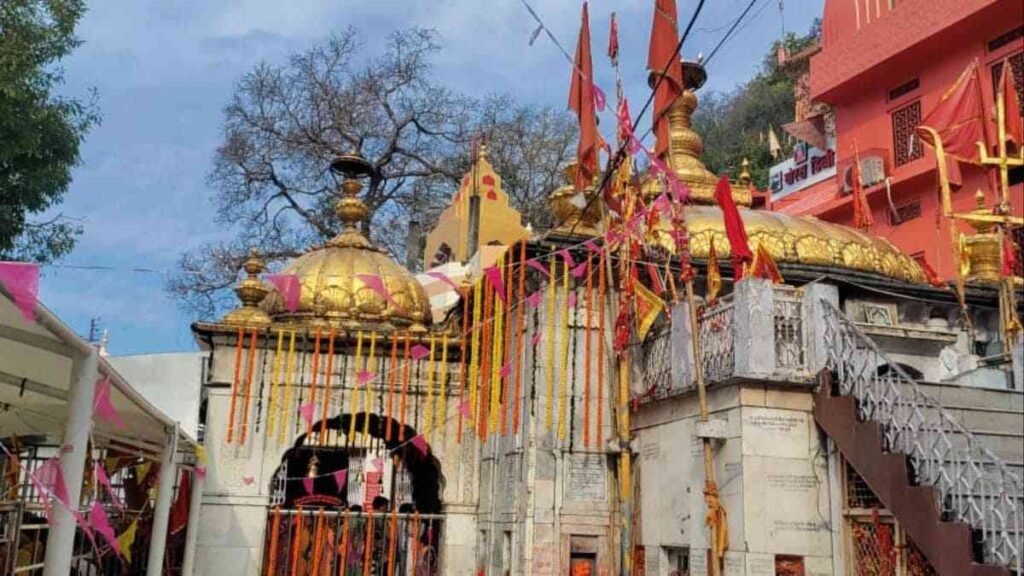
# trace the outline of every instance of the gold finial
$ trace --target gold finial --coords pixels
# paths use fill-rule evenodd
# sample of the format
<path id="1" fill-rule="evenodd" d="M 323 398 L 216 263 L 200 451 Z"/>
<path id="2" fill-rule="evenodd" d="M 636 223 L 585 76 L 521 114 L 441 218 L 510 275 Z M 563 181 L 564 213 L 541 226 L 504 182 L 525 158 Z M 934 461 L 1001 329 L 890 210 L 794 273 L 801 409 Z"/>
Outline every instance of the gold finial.
<path id="1" fill-rule="evenodd" d="M 347 246 L 367 248 L 373 248 L 366 238 L 358 229 L 358 224 L 367 218 L 369 211 L 359 195 L 363 187 L 359 179 L 366 176 L 372 175 L 374 171 L 372 165 L 362 157 L 357 149 L 335 158 L 330 167 L 333 173 L 345 176 L 339 188 L 341 197 L 336 204 L 335 211 L 338 218 L 343 224 L 343 231 L 327 243 L 331 246 Z"/>
<path id="2" fill-rule="evenodd" d="M 989 283 L 998 283 L 1001 260 L 999 237 L 995 229 L 995 222 L 968 220 L 968 224 L 976 230 L 975 234 L 964 236 L 962 249 L 966 251 L 970 272 L 967 278 L 970 281 Z M 991 214 L 992 210 L 986 206 L 986 197 L 983 191 L 979 189 L 975 194 L 976 207 L 970 214 L 985 216 Z"/>
<path id="3" fill-rule="evenodd" d="M 266 266 L 257 249 L 252 248 L 247 259 L 242 265 L 242 270 L 248 275 L 236 286 L 235 293 L 243 305 L 225 315 L 223 322 L 228 324 L 243 325 L 262 325 L 271 323 L 269 316 L 258 306 L 270 291 L 259 278 L 259 275 L 265 271 Z"/>
<path id="4" fill-rule="evenodd" d="M 489 161 L 488 155 L 489 151 L 488 145 L 486 140 L 482 140 L 478 147 L 477 156 L 476 161 L 482 160 Z"/>
<path id="5" fill-rule="evenodd" d="M 741 165 L 741 170 L 739 176 L 739 181 L 744 187 L 749 186 L 751 181 L 750 164 L 748 158 L 743 158 Z"/>

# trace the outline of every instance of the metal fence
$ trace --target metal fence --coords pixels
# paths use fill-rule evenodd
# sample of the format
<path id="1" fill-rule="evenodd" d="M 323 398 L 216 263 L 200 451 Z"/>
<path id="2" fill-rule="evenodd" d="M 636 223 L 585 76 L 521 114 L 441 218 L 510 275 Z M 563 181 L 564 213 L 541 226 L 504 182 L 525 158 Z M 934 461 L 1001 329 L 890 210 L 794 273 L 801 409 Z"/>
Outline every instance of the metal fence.
<path id="1" fill-rule="evenodd" d="M 922 391 L 915 381 L 893 362 L 830 302 L 823 300 L 825 315 L 825 342 L 828 368 L 835 373 L 840 393 L 853 395 L 857 402 L 859 417 L 880 423 L 888 450 L 907 454 L 918 483 L 935 486 L 942 512 L 949 517 L 970 524 L 981 539 L 984 562 L 1006 566 L 1022 574 L 1022 554 L 1024 530 L 1024 482 L 937 402 Z"/>
<path id="2" fill-rule="evenodd" d="M 262 574 L 288 574 L 294 576 L 310 576 L 326 574 L 345 576 L 434 576 L 441 573 L 441 541 L 443 530 L 443 516 L 413 513 L 340 511 L 336 509 L 275 509 L 269 512 L 263 568 Z"/>
<path id="3" fill-rule="evenodd" d="M 803 299 L 797 288 L 781 285 L 775 287 L 773 293 L 773 315 L 776 368 L 797 371 L 805 369 L 805 345 L 803 337 Z"/>

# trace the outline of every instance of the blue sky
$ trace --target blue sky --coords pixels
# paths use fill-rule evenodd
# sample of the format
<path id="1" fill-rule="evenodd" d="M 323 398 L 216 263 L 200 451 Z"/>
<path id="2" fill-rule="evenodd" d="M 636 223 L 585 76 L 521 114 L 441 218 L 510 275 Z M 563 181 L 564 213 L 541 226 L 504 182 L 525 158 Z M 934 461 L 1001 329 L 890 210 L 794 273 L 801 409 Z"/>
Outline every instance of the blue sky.
<path id="1" fill-rule="evenodd" d="M 434 63 L 438 80 L 471 96 L 504 91 L 521 100 L 559 107 L 566 105 L 569 65 L 545 36 L 527 46 L 535 24 L 519 0 L 292 0 L 92 0 L 78 31 L 85 43 L 65 62 L 67 95 L 85 95 L 89 87 L 97 88 L 104 122 L 88 136 L 72 186 L 59 212 L 81 220 L 85 231 L 74 251 L 57 267 L 46 267 L 41 282 L 41 300 L 79 332 L 87 332 L 90 318 L 97 317 L 109 332 L 111 354 L 194 350 L 189 318 L 164 291 L 166 276 L 182 251 L 230 233 L 213 222 L 212 190 L 205 182 L 220 135 L 221 112 L 237 79 L 261 60 L 279 62 L 351 24 L 360 29 L 367 43 L 366 54 L 375 54 L 388 31 L 413 25 L 437 29 L 444 49 Z M 590 9 L 597 79 L 609 95 L 614 94 L 611 70 L 604 55 L 609 13 L 619 13 L 622 70 L 634 114 L 646 97 L 645 66 L 653 0 L 591 0 Z M 709 65 L 707 90 L 728 90 L 755 73 L 763 54 L 780 33 L 779 0 L 757 0 L 746 22 Z M 748 0 L 708 0 L 683 53 L 688 58 L 709 53 Z M 529 0 L 570 54 L 575 45 L 581 3 L 575 0 Z M 785 29 L 803 33 L 822 12 L 822 0 L 785 0 Z M 681 20 L 688 20 L 696 1 L 680 1 Z M 74 266 L 104 266 L 115 270 L 81 270 Z"/>

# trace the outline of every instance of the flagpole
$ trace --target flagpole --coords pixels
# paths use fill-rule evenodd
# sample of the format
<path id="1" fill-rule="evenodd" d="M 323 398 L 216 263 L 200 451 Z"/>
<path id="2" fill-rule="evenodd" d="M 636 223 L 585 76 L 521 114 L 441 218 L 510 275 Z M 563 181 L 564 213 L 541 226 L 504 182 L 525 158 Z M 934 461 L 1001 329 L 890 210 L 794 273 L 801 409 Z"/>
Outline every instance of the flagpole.
<path id="1" fill-rule="evenodd" d="M 698 310 L 691 275 L 687 275 L 685 282 L 685 289 L 687 301 L 689 308 L 688 314 L 690 323 L 692 348 L 694 361 L 694 374 L 697 388 L 700 414 L 700 422 L 709 422 L 709 413 L 702 361 L 702 352 L 699 334 Z M 706 488 L 714 488 L 717 493 L 711 439 L 706 436 L 702 438 L 703 460 Z M 712 524 L 709 542 L 710 560 L 708 570 L 709 576 L 721 576 L 721 566 L 717 557 L 716 527 Z"/>

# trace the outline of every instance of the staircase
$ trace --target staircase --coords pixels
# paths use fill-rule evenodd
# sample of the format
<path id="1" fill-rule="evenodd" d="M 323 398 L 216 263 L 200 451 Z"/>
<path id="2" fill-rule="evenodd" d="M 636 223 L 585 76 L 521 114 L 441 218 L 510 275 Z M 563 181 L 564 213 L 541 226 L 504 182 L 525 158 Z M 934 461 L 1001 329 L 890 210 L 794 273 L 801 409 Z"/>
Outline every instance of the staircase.
<path id="1" fill-rule="evenodd" d="M 1014 573 L 1021 576 L 1024 527 L 1024 483 L 1019 475 L 901 369 L 891 361 L 832 304 L 824 300 L 825 342 L 828 357 L 826 370 L 822 372 L 813 415 L 821 428 L 832 438 L 843 455 L 905 529 L 939 574 L 946 576 L 1007 576 Z"/>

